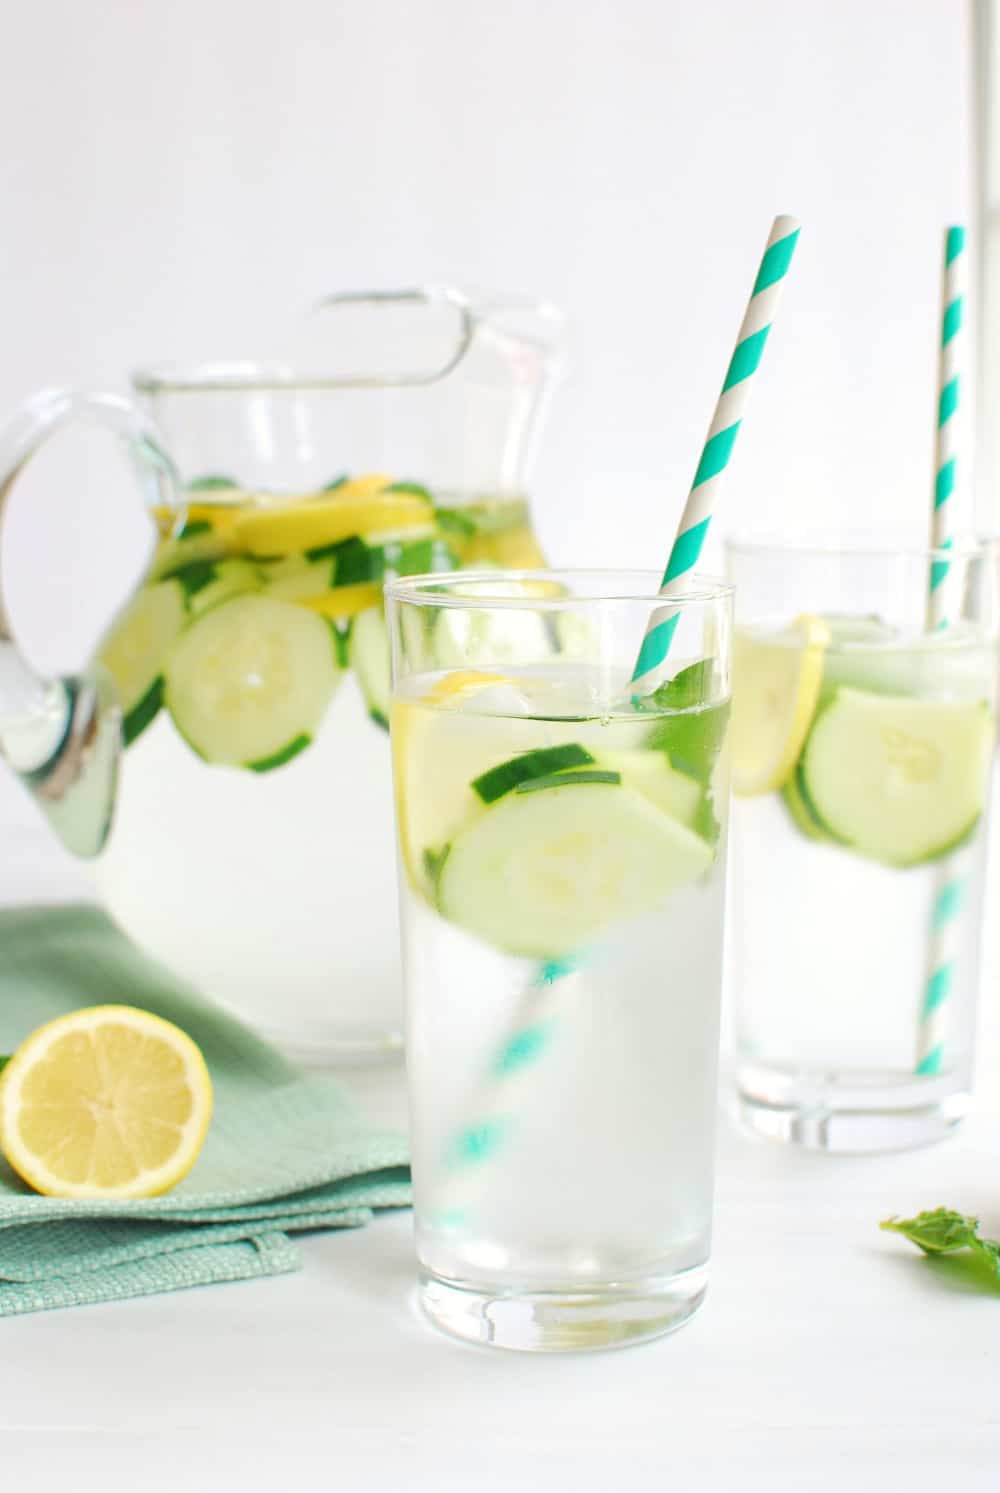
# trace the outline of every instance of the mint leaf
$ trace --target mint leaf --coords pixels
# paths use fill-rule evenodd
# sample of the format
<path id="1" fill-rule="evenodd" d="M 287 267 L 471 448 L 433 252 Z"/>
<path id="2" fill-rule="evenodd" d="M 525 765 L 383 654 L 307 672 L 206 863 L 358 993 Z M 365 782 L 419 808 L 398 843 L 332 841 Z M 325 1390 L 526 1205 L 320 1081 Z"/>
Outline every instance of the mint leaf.
<path id="1" fill-rule="evenodd" d="M 988 1271 L 990 1278 L 1000 1285 L 1000 1243 L 981 1237 L 979 1233 L 979 1219 L 943 1208 L 922 1212 L 910 1220 L 892 1218 L 882 1221 L 879 1227 L 883 1230 L 902 1234 L 929 1256 L 947 1255 L 968 1248 L 982 1267 Z"/>
<path id="2" fill-rule="evenodd" d="M 6 1066 L 11 1060 L 12 1055 L 0 1055 L 0 1074 Z"/>
<path id="3" fill-rule="evenodd" d="M 438 528 L 446 533 L 450 532 L 464 539 L 474 538 L 478 531 L 478 526 L 474 519 L 459 509 L 454 508 L 438 507 L 434 513 L 434 520 Z"/>
<path id="4" fill-rule="evenodd" d="M 205 475 L 191 480 L 187 485 L 187 492 L 199 492 L 232 490 L 236 489 L 238 485 L 235 480 L 227 476 L 217 475 Z"/>
<path id="5" fill-rule="evenodd" d="M 450 844 L 445 846 L 440 850 L 435 850 L 429 847 L 424 849 L 422 857 L 424 869 L 431 884 L 433 894 L 436 899 L 439 879 L 450 850 Z"/>
<path id="6" fill-rule="evenodd" d="M 695 833 L 699 835 L 713 848 L 718 844 L 721 832 L 721 826 L 715 812 L 713 798 L 709 791 L 704 791 L 700 800 L 692 827 Z"/>
<path id="7" fill-rule="evenodd" d="M 705 659 L 688 666 L 658 687 L 648 699 L 654 708 L 678 710 L 693 708 L 706 703 L 711 695 L 714 671 L 713 659 Z"/>
<path id="8" fill-rule="evenodd" d="M 396 481 L 381 490 L 382 492 L 408 494 L 420 497 L 433 503 L 433 497 L 426 487 L 421 484 L 411 481 Z"/>
<path id="9" fill-rule="evenodd" d="M 729 704 L 728 702 L 697 709 L 686 709 L 674 715 L 661 718 L 653 727 L 648 743 L 650 749 L 666 751 L 672 766 L 706 785 L 710 782 L 715 764 L 724 742 L 729 718 Z"/>

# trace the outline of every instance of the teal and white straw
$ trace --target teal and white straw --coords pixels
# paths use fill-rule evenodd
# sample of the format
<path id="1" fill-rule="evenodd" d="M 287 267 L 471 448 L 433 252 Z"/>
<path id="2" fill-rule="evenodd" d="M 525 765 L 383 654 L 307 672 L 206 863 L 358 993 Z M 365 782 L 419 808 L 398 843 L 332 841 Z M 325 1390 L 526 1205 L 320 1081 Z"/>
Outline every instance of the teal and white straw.
<path id="1" fill-rule="evenodd" d="M 946 551 L 953 545 L 958 465 L 957 423 L 961 391 L 963 332 L 965 317 L 964 277 L 966 232 L 962 226 L 950 226 L 944 236 L 935 462 L 931 531 L 932 547 Z M 936 875 L 928 937 L 927 968 L 919 1018 L 915 1073 L 932 1077 L 942 1070 L 953 999 L 953 990 L 969 871 L 968 852 L 960 851 L 941 862 Z M 949 560 L 941 558 L 932 561 L 929 578 L 927 621 L 928 629 L 940 629 L 949 625 Z"/>
<path id="2" fill-rule="evenodd" d="M 965 254 L 966 232 L 962 226 L 951 226 L 946 230 L 944 243 L 942 305 L 939 350 L 934 483 L 931 536 L 932 548 L 946 550 L 952 547 L 954 524 L 954 500 L 957 472 L 957 434 L 961 388 L 961 368 L 965 314 Z M 947 560 L 940 559 L 932 563 L 929 585 L 928 620 L 930 627 L 940 627 L 947 622 L 947 578 L 950 567 Z"/>
<path id="3" fill-rule="evenodd" d="M 534 1072 L 550 1047 L 578 984 L 578 962 L 565 959 L 542 963 L 519 999 L 517 1012 L 482 1079 L 472 1118 L 455 1132 L 445 1149 L 443 1164 L 449 1180 L 448 1201 L 436 1221 L 440 1227 L 461 1227 L 468 1219 L 468 1209 L 488 1182 L 485 1166 L 504 1145 L 524 1103 L 520 1094 L 538 1082 Z M 661 595 L 680 591 L 697 562 L 743 417 L 753 377 L 759 366 L 801 228 L 797 220 L 784 214 L 774 220 L 733 353 L 661 585 Z M 677 606 L 657 608 L 652 615 L 631 677 L 639 695 L 655 685 L 669 653 L 679 615 Z"/>
<path id="4" fill-rule="evenodd" d="M 682 591 L 686 581 L 698 562 L 740 428 L 754 378 L 764 351 L 799 236 L 800 226 L 796 219 L 783 214 L 774 221 L 705 442 L 660 587 L 664 597 Z M 638 696 L 656 687 L 669 652 L 679 616 L 676 606 L 657 608 L 651 615 L 632 678 Z"/>

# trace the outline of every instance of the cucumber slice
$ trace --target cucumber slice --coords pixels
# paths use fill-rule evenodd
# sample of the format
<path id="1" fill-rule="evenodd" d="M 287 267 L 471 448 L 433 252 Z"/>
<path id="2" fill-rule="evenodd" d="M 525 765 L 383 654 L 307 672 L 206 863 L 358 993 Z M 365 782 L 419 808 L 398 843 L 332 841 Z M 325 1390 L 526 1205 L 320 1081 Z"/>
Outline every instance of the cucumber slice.
<path id="1" fill-rule="evenodd" d="M 213 563 L 222 559 L 231 551 L 228 537 L 206 521 L 191 521 L 177 538 L 163 541 L 153 562 L 152 575 L 154 579 L 164 579 L 182 573 L 193 565 Z"/>
<path id="2" fill-rule="evenodd" d="M 184 627 L 187 617 L 184 590 L 177 581 L 169 580 L 148 585 L 141 590 L 112 628 L 99 653 L 99 661 L 109 672 L 115 684 L 123 713 L 123 738 L 126 745 L 134 741 L 156 716 L 162 702 L 163 689 L 162 672 L 167 654 Z"/>
<path id="3" fill-rule="evenodd" d="M 303 749 L 315 732 L 341 677 L 331 627 L 321 618 L 294 604 L 262 595 L 242 595 L 216 606 L 194 622 L 172 647 L 165 672 L 165 702 L 179 731 L 199 755 L 211 763 L 267 769 Z"/>
<path id="4" fill-rule="evenodd" d="M 490 804 L 534 778 L 541 778 L 570 769 L 588 766 L 594 763 L 593 755 L 579 744 L 571 743 L 525 753 L 501 763 L 474 779 L 470 786 L 484 804 Z"/>
<path id="5" fill-rule="evenodd" d="M 438 875 L 438 906 L 445 917 L 491 944 L 513 954 L 542 959 L 562 958 L 577 951 L 611 924 L 654 909 L 670 892 L 707 872 L 714 857 L 706 843 L 627 786 L 607 782 L 562 783 L 549 789 L 507 795 L 456 837 Z"/>
<path id="6" fill-rule="evenodd" d="M 261 585 L 259 573 L 251 563 L 241 558 L 232 558 L 204 566 L 205 575 L 201 573 L 202 567 L 188 567 L 188 571 L 199 571 L 197 577 L 191 575 L 185 583 L 185 572 L 178 573 L 176 579 L 185 589 L 189 611 L 194 616 L 198 616 L 213 607 L 236 596 L 259 590 Z"/>
<path id="7" fill-rule="evenodd" d="M 993 738 L 993 719 L 982 702 L 906 698 L 842 688 L 817 718 L 802 754 L 800 784 L 810 809 L 824 829 L 862 856 L 901 868 L 944 855 L 968 834 L 983 811 Z"/>
<path id="8" fill-rule="evenodd" d="M 689 828 L 695 827 L 703 794 L 702 785 L 691 776 L 673 768 L 666 753 L 654 750 L 599 752 L 598 765 L 618 772 L 624 785 L 633 788 L 661 810 Z"/>
<path id="9" fill-rule="evenodd" d="M 309 560 L 299 555 L 282 560 L 271 562 L 261 567 L 263 578 L 263 594 L 276 599 L 297 602 L 326 595 L 333 587 L 333 566 L 329 558 Z"/>
<path id="10" fill-rule="evenodd" d="M 382 727 L 388 727 L 391 686 L 388 632 L 381 607 L 373 607 L 358 615 L 354 621 L 350 639 L 350 659 L 370 715 Z"/>

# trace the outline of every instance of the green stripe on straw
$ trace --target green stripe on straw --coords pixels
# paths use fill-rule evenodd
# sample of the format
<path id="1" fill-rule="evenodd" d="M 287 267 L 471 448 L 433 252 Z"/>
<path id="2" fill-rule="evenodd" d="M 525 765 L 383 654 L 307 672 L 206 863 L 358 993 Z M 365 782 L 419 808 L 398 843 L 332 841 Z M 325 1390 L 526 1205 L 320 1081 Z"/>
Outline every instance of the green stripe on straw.
<path id="1" fill-rule="evenodd" d="M 944 580 L 950 569 L 950 562 L 946 560 L 934 560 L 931 565 L 929 586 L 931 591 L 936 590 Z M 948 550 L 952 548 L 953 541 L 949 538 L 942 541 L 939 547 L 942 550 Z"/>
<path id="2" fill-rule="evenodd" d="M 784 277 L 790 265 L 796 246 L 800 230 L 796 227 L 792 232 L 779 239 L 765 251 L 751 295 L 755 296 Z"/>
<path id="3" fill-rule="evenodd" d="M 723 393 L 754 373 L 759 365 L 770 330 L 770 324 L 756 333 L 752 334 L 735 348 L 723 386 Z"/>
<path id="4" fill-rule="evenodd" d="M 942 343 L 947 344 L 961 330 L 963 317 L 963 306 L 962 297 L 958 297 L 947 305 L 944 311 L 942 325 Z"/>
<path id="5" fill-rule="evenodd" d="M 945 260 L 946 267 L 950 265 L 964 249 L 966 233 L 963 226 L 952 226 L 947 231 L 946 237 Z"/>
<path id="6" fill-rule="evenodd" d="M 935 509 L 948 500 L 954 492 L 956 479 L 956 458 L 950 458 L 945 462 L 937 473 L 935 480 L 934 503 Z"/>
<path id="7" fill-rule="evenodd" d="M 958 407 L 959 397 L 959 376 L 955 375 L 942 389 L 939 400 L 938 417 L 938 426 L 942 425 L 953 416 Z"/>
<path id="8" fill-rule="evenodd" d="M 664 577 L 664 585 L 695 567 L 700 555 L 709 526 L 710 520 L 707 518 L 700 523 L 693 526 L 678 537 L 671 551 Z"/>

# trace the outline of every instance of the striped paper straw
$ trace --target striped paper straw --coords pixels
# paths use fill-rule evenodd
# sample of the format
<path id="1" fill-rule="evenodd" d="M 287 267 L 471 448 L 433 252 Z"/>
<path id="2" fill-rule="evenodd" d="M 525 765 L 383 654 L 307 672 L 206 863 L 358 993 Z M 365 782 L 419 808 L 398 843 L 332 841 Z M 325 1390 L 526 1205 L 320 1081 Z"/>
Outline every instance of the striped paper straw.
<path id="1" fill-rule="evenodd" d="M 505 1143 L 520 1105 L 519 1090 L 535 1082 L 531 1074 L 549 1048 L 576 983 L 577 961 L 566 959 L 541 964 L 519 1001 L 517 1012 L 484 1077 L 474 1119 L 459 1128 L 445 1149 L 444 1165 L 449 1175 L 448 1201 L 437 1217 L 438 1227 L 459 1227 L 467 1221 L 466 1212 L 484 1183 L 483 1166 Z M 726 468 L 730 461 L 754 375 L 758 369 L 800 230 L 798 220 L 784 214 L 775 219 L 765 249 L 661 585 L 661 595 L 679 591 L 698 560 Z M 631 678 L 639 694 L 653 687 L 669 652 L 680 611 L 677 607 L 654 609 Z"/>
<path id="2" fill-rule="evenodd" d="M 935 470 L 931 533 L 932 548 L 949 550 L 953 541 L 953 497 L 956 485 L 957 459 L 957 421 L 959 406 L 964 313 L 965 228 L 951 225 L 946 231 L 944 243 L 941 328 L 939 347 L 937 416 L 935 446 Z M 946 559 L 932 562 L 928 598 L 928 626 L 937 627 L 946 624 L 946 580 L 950 567 Z"/>
<path id="3" fill-rule="evenodd" d="M 935 466 L 931 530 L 932 547 L 945 550 L 952 547 L 957 469 L 956 425 L 959 406 L 964 305 L 965 228 L 953 225 L 946 230 L 944 241 Z M 960 851 L 938 864 L 928 937 L 927 968 L 919 1020 L 915 1073 L 930 1077 L 942 1071 L 968 874 L 968 852 Z M 938 629 L 948 626 L 949 561 L 938 559 L 930 565 L 927 616 L 927 628 Z"/>
<path id="4" fill-rule="evenodd" d="M 697 565 L 742 421 L 754 377 L 759 366 L 801 229 L 796 219 L 783 214 L 774 221 L 702 452 L 660 587 L 665 597 L 682 590 L 686 578 Z M 679 614 L 677 607 L 660 607 L 652 612 L 632 677 L 638 695 L 654 689 L 670 649 Z"/>

